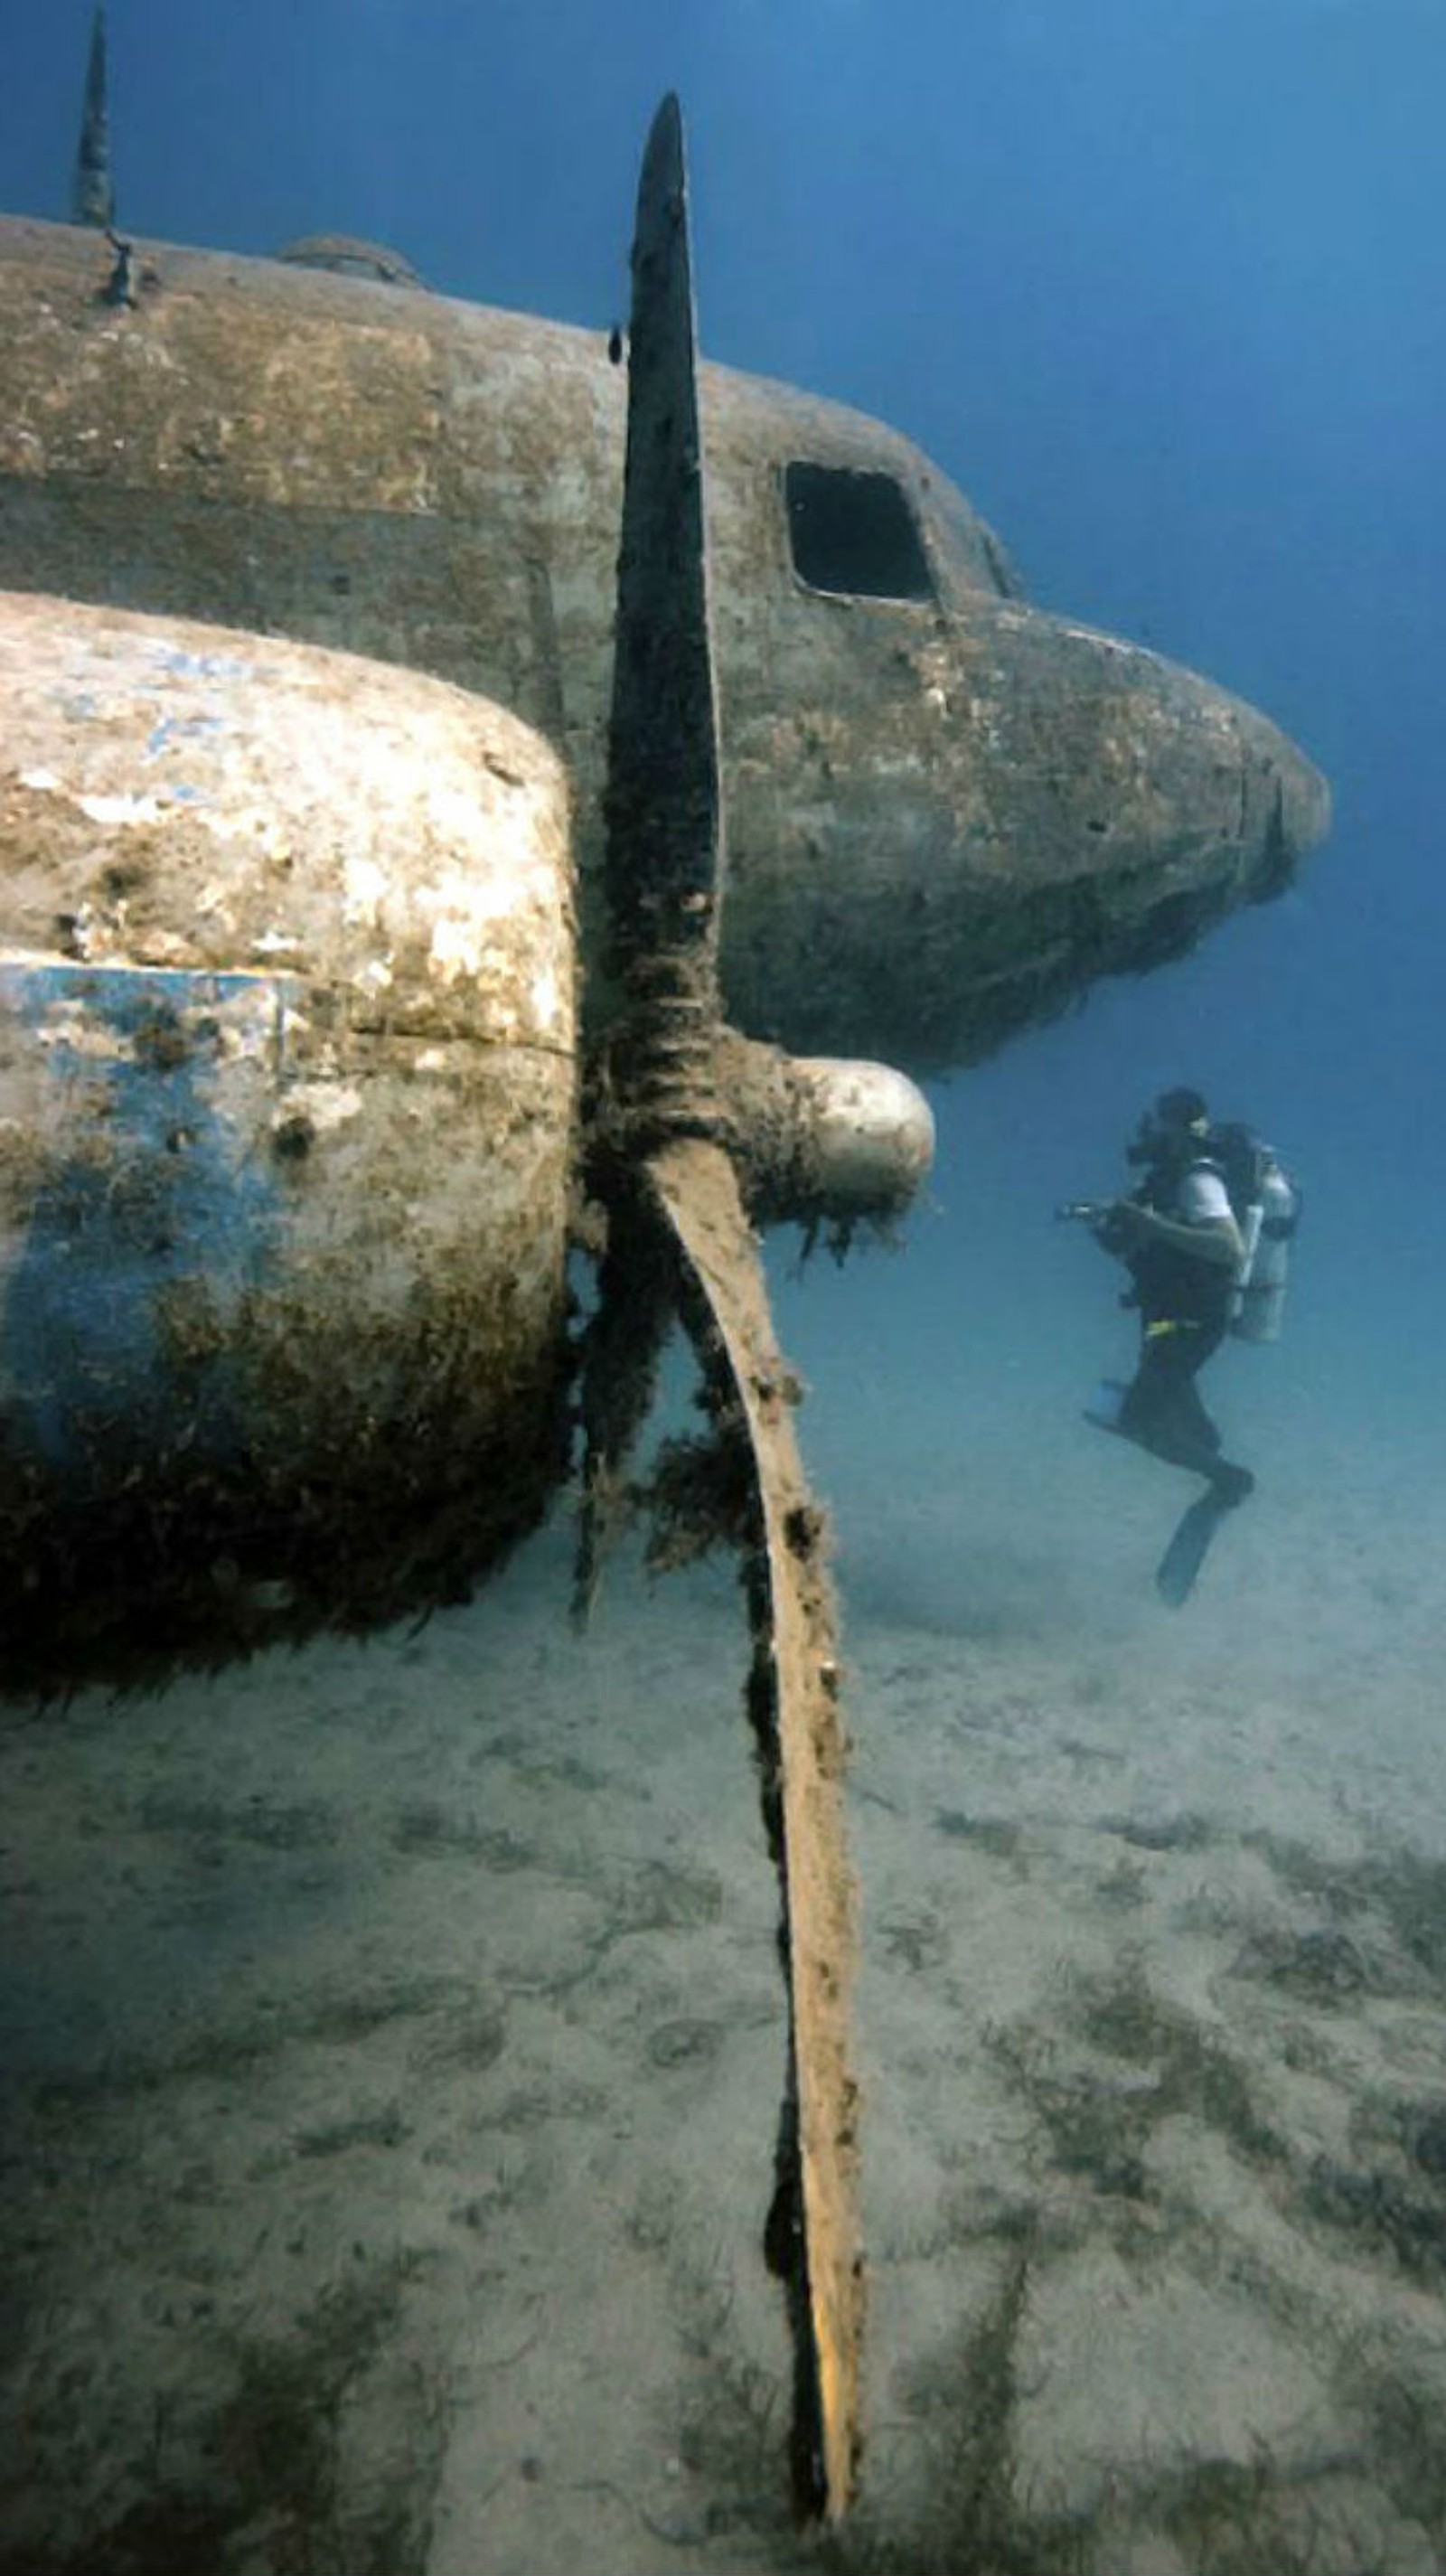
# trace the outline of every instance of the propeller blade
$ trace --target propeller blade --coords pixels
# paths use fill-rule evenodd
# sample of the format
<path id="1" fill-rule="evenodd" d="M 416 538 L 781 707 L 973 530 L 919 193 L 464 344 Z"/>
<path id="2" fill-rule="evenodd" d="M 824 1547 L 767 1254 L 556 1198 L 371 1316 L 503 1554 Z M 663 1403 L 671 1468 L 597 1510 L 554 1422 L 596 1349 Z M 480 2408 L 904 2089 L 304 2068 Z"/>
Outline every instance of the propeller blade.
<path id="1" fill-rule="evenodd" d="M 599 1053 L 590 1102 L 589 1185 L 608 1216 L 598 1302 L 583 1347 L 584 1498 L 577 1599 L 587 1606 L 607 1540 L 629 1498 L 627 1472 L 670 1321 L 680 1315 L 694 1342 L 715 1427 L 714 1485 L 701 1478 L 703 1538 L 725 1536 L 742 1550 L 754 1646 L 747 1704 L 761 1753 L 764 1817 L 781 1889 L 783 1958 L 789 1995 L 789 2059 L 765 2252 L 786 2286 L 794 2344 L 793 2485 L 801 2513 L 841 2515 L 852 2496 L 857 2450 L 863 2267 L 857 2208 L 856 2096 L 846 2049 L 854 1925 L 842 1816 L 843 1743 L 833 1602 L 824 1564 L 825 1523 L 804 1481 L 792 1427 L 790 1380 L 774 1344 L 762 1264 L 728 1152 L 715 1084 L 722 1039 L 716 953 L 724 858 L 682 124 L 673 96 L 655 118 L 641 170 L 634 246 L 628 420 L 603 866 L 614 976 L 625 1002 Z"/>
<path id="2" fill-rule="evenodd" d="M 626 996 L 620 1021 L 609 1033 L 602 1072 L 605 1115 L 594 1115 L 593 1188 L 609 1211 L 609 1248 L 600 1277 L 600 1304 L 584 1339 L 581 1408 L 585 1450 L 575 1613 L 585 1616 L 627 1505 L 626 1467 L 651 1400 L 662 1346 L 676 1310 L 639 1226 L 631 1168 L 634 1152 L 679 1127 L 712 1124 L 711 1045 L 718 1018 L 716 955 L 722 857 L 717 708 L 708 609 L 707 549 L 683 132 L 678 99 L 670 92 L 657 111 L 645 146 L 636 203 L 628 361 L 628 410 L 605 813 L 604 881 L 609 919 L 609 972 Z"/>
<path id="3" fill-rule="evenodd" d="M 608 1248 L 582 1353 L 583 1502 L 573 1611 L 584 1618 L 595 1597 L 607 1551 L 628 1513 L 627 1465 L 651 1402 L 662 1346 L 677 1309 L 636 1204 L 632 1153 L 680 1124 L 708 1124 L 714 1111 L 708 1058 L 718 1015 L 716 952 L 722 853 L 717 712 L 708 610 L 707 553 L 682 118 L 671 92 L 654 116 L 641 165 L 632 249 L 627 428 L 605 812 L 604 882 L 609 920 L 608 973 L 625 995 L 620 1020 L 608 1034 L 593 1121 L 592 1188 L 608 1209 Z"/>
<path id="4" fill-rule="evenodd" d="M 789 1995 L 789 2076 L 779 2148 L 778 2186 L 768 2232 L 769 2260 L 785 2279 L 795 2327 L 794 2481 L 801 2510 L 839 2516 L 851 2498 L 860 2443 L 859 2380 L 864 2291 L 858 2195 L 857 2092 L 848 2057 L 854 1948 L 854 1883 L 847 1856 L 842 1791 L 846 1743 L 839 1702 L 840 1670 L 835 1604 L 826 1568 L 827 1523 L 807 1484 L 793 1427 L 795 1386 L 775 1342 L 762 1263 L 727 1153 L 702 1139 L 683 1138 L 648 1159 L 647 1173 L 691 1279 L 681 1306 L 707 1382 L 727 1372 L 721 1400 L 742 1413 L 752 1465 L 755 1522 L 744 1567 L 754 1648 L 748 1707 L 759 1747 L 764 1813 L 783 1894 L 782 1944 Z"/>
<path id="5" fill-rule="evenodd" d="M 607 790 L 605 880 L 617 973 L 632 988 L 639 970 L 647 983 L 677 957 L 713 980 L 722 871 L 717 713 L 709 620 L 703 472 L 696 385 L 695 332 L 682 123 L 677 98 L 668 96 L 654 119 L 642 163 L 632 255 L 632 304 L 628 354 L 628 418 Z"/>

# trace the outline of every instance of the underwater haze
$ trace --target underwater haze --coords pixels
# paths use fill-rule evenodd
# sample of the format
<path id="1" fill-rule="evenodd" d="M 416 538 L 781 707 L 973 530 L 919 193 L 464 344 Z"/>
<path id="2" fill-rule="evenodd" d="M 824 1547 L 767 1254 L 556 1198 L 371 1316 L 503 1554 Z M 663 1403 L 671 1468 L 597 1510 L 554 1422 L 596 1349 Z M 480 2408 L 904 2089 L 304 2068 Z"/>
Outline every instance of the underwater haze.
<path id="1" fill-rule="evenodd" d="M 1424 0 L 640 0 L 466 9 L 441 0 L 254 0 L 245 12 L 119 0 L 108 20 L 118 222 L 139 236 L 261 253 L 320 230 L 391 244 L 440 292 L 607 330 L 624 315 L 637 157 L 659 96 L 675 88 L 687 119 L 700 342 L 707 357 L 858 406 L 916 439 L 1001 535 L 1032 600 L 1206 673 L 1273 717 L 1331 780 L 1334 826 L 1289 893 L 933 1090 L 938 1162 L 901 1248 L 769 1259 L 783 1344 L 809 1384 L 800 1437 L 837 1532 L 863 1934 L 858 2047 L 870 2302 L 861 2498 L 826 2563 L 917 2576 L 1425 2576 L 1446 2566 L 1446 1410 L 1437 1362 L 1446 1253 L 1445 502 L 1445 12 Z M 98 1696 L 3 1728 L 15 1904 L 7 1950 L 9 2341 L 0 2530 L 2 2576 L 629 2576 L 817 2564 L 788 2526 L 786 2321 L 762 2260 L 784 2030 L 770 1878 L 741 1710 L 745 1621 L 728 1571 L 612 1578 L 590 1637 L 568 1634 L 565 1515 L 471 1606 L 367 1647 L 320 1645 L 116 1706 Z M 1125 1187 L 1124 1146 L 1149 1099 L 1183 1081 L 1272 1140 L 1304 1192 L 1282 1340 L 1221 1350 L 1204 1382 L 1227 1446 L 1259 1479 L 1177 1612 L 1151 1579 L 1191 1483 L 1082 1420 L 1096 1382 L 1133 1365 L 1116 1274 L 1056 1205 Z M 10 7 L 0 105 L 0 203 L 66 219 L 89 12 Z"/>

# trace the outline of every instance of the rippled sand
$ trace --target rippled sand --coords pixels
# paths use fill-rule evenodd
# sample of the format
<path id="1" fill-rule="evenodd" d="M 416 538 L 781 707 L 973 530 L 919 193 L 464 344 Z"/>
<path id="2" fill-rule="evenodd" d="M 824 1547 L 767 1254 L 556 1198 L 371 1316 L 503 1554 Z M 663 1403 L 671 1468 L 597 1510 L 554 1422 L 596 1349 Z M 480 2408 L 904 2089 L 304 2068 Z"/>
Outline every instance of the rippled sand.
<path id="1" fill-rule="evenodd" d="M 475 1608 L 366 1648 L 319 1649 L 139 1702 L 8 1721 L 0 1751 L 7 1821 L 6 2450 L 0 2565 L 13 2576 L 333 2571 L 344 2576 L 611 2576 L 804 2564 L 786 2523 L 784 2318 L 760 2254 L 784 2053 L 774 1905 L 741 1706 L 743 1619 L 726 1570 L 646 1586 L 623 1564 L 588 1639 L 565 1627 L 567 1529 L 558 1527 Z M 823 1485 L 839 1497 L 853 1734 L 851 1828 L 865 1905 L 859 2040 L 870 2261 L 869 2437 L 860 2514 L 837 2563 L 935 2576 L 1244 2576 L 1247 2570 L 1423 2576 L 1446 2561 L 1446 1802 L 1436 1667 L 1446 1549 L 1441 1507 L 1394 1460 L 1285 1448 L 1178 1618 L 1154 1604 L 1148 1576 L 1183 1490 L 999 1366 L 969 1408 L 899 1410 L 887 1371 L 813 1407 Z"/>

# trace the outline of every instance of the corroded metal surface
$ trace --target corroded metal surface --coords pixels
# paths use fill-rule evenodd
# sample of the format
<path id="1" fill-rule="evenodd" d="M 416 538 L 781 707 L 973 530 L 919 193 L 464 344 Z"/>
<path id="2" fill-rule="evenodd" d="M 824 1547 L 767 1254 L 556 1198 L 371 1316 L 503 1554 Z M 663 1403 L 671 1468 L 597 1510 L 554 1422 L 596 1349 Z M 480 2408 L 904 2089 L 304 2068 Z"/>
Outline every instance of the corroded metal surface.
<path id="1" fill-rule="evenodd" d="M 782 1945 L 789 1993 L 790 2076 L 769 2252 L 800 2311 L 794 2334 L 800 2384 L 794 2419 L 795 2483 L 801 2503 L 838 2518 L 852 2499 L 862 2436 L 859 2383 L 864 2307 L 863 2249 L 858 2200 L 857 2089 L 850 2063 L 851 1998 L 856 1940 L 843 1804 L 845 1740 L 839 1704 L 841 1674 L 835 1610 L 826 1564 L 826 1522 L 807 1485 L 792 1423 L 796 1386 L 774 1340 L 761 1264 L 727 1155 L 702 1139 L 683 1139 L 649 1161 L 649 1180 L 700 1292 L 704 1324 L 684 1297 L 706 1372 L 721 1357 L 746 1428 L 756 1511 L 747 1576 L 755 1647 L 750 1708 L 759 1742 L 764 1806 L 778 1866 L 783 1903 Z"/>
<path id="2" fill-rule="evenodd" d="M 575 1123 L 573 940 L 565 786 L 552 755 L 511 718 L 429 681 L 279 642 L 28 599 L 0 603 L 0 1173 L 0 1607 L 9 1683 L 122 1671 L 171 1648 L 204 1656 L 327 1621 L 361 1626 L 459 1594 L 538 1516 L 563 1467 L 564 1267 Z"/>
<path id="3" fill-rule="evenodd" d="M 832 1601 L 821 1559 L 822 1522 L 804 1483 L 771 1334 L 765 1276 L 728 1150 L 718 1067 L 731 1042 L 720 1025 L 717 927 L 723 889 L 718 740 L 684 145 L 677 99 L 660 106 L 643 156 L 633 246 L 626 467 L 619 563 L 616 672 L 609 742 L 605 887 L 611 948 L 627 1011 L 596 1077 L 587 1171 L 608 1213 L 598 1308 L 584 1340 L 580 1413 L 586 1446 L 578 1594 L 586 1604 L 619 1505 L 668 1323 L 679 1315 L 693 1339 L 714 1436 L 675 1467 L 659 1530 L 690 1528 L 682 1553 L 724 1538 L 741 1551 L 754 1648 L 748 1702 L 759 1751 L 766 1829 L 779 1883 L 790 2044 L 767 2250 L 786 2287 L 794 2351 L 792 2482 L 799 2516 L 842 2515 L 850 2500 L 859 2441 L 857 2410 L 862 2284 L 852 2086 L 847 2059 L 851 1920 L 840 1789 L 841 1759 Z M 749 1138 L 731 1138 L 746 1169 Z"/>
<path id="4" fill-rule="evenodd" d="M 4 715 L 0 802 L 0 933 L 7 943 L 80 961 L 183 968 L 284 968 L 323 987 L 353 1028 L 533 1048 L 570 1060 L 575 1046 L 573 923 L 565 789 L 547 750 L 503 712 L 419 678 L 273 640 L 84 609 L 63 601 L 0 595 L 0 678 Z"/>
<path id="5" fill-rule="evenodd" d="M 632 316 L 628 368 L 629 394 L 606 799 L 606 885 L 610 942 L 618 972 L 655 972 L 661 958 L 682 955 L 714 977 L 722 870 L 718 721 L 709 612 L 705 496 L 694 352 L 695 335 L 681 125 L 676 99 L 668 100 L 655 122 L 644 159 L 632 256 Z"/>
<path id="6" fill-rule="evenodd" d="M 810 1050 L 877 1053 L 913 1068 L 971 1061 L 1105 975 L 1179 952 L 1235 906 L 1280 890 L 1327 822 L 1324 782 L 1263 716 L 1158 657 L 1033 610 L 1018 594 L 996 540 L 944 477 L 906 441 L 862 416 L 720 368 L 701 371 L 730 868 L 721 975 L 729 1014 L 749 1033 Z M 0 235 L 0 580 L 295 635 L 422 668 L 496 697 L 549 735 L 575 780 L 587 979 L 599 1004 L 603 787 L 623 440 L 623 382 L 598 335 L 362 280 L 156 245 L 136 246 L 134 309 L 108 308 L 109 246 L 77 230 L 6 221 Z M 801 582 L 791 560 L 783 471 L 795 459 L 894 479 L 919 527 L 934 598 L 827 596 Z"/>

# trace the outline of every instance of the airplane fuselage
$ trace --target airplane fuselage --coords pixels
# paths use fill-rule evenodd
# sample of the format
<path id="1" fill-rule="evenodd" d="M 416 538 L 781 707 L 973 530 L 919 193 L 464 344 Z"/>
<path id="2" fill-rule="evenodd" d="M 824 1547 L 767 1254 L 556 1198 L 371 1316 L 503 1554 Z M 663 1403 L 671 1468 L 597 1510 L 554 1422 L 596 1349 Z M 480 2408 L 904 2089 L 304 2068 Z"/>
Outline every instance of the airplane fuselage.
<path id="1" fill-rule="evenodd" d="M 1264 716 L 1157 655 L 1041 612 L 1024 600 L 997 540 L 957 490 L 904 438 L 860 414 L 742 374 L 705 366 L 702 399 L 728 843 L 721 973 L 730 1014 L 747 1032 L 798 1048 L 874 1054 L 915 1070 L 970 1062 L 1107 974 L 1180 953 L 1226 912 L 1281 889 L 1328 817 L 1324 782 Z M 132 246 L 127 303 L 108 302 L 117 256 L 103 235 L 11 219 L 0 227 L 0 584 L 310 640 L 431 673 L 498 700 L 552 740 L 573 777 L 584 952 L 594 1018 L 603 1006 L 597 895 L 626 386 L 602 335 L 363 278 L 152 243 Z"/>

